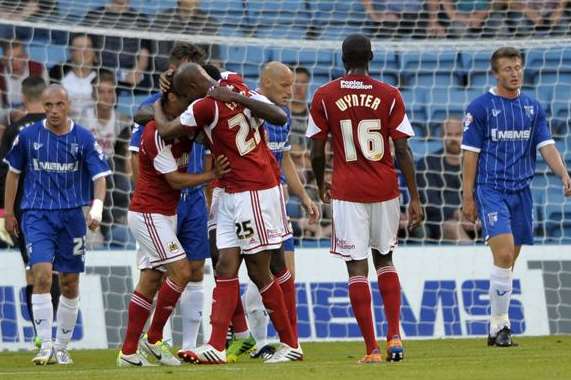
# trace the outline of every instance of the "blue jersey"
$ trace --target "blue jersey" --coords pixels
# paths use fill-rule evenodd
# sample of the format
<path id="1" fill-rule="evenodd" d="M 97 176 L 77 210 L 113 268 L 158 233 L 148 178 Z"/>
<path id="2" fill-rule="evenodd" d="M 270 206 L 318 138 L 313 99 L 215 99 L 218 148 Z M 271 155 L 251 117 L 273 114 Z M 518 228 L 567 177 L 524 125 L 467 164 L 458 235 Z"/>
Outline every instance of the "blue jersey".
<path id="1" fill-rule="evenodd" d="M 498 96 L 493 89 L 487 93 L 475 99 L 468 107 L 464 120 L 464 131 L 462 143 L 462 149 L 479 153 L 479 159 L 477 169 L 476 185 L 485 185 L 499 191 L 518 191 L 528 187 L 533 178 L 535 170 L 536 150 L 546 145 L 554 143 L 547 124 L 545 114 L 539 103 L 534 99 L 525 94 L 521 93 L 515 99 L 509 99 Z"/>
<path id="2" fill-rule="evenodd" d="M 129 145 L 129 151 L 139 152 L 139 148 L 142 135 L 144 128 L 144 126 L 134 123 L 130 140 Z M 149 96 L 140 104 L 138 108 L 146 106 L 151 105 L 157 101 L 161 96 L 160 92 Z"/>
<path id="3" fill-rule="evenodd" d="M 187 173 L 194 174 L 200 173 L 204 171 L 204 156 L 206 153 L 205 147 L 201 144 L 193 143 L 189 157 L 188 165 L 187 169 Z M 185 188 L 181 191 L 181 194 L 194 192 L 200 190 L 204 187 L 204 184 L 193 187 L 189 187 Z"/>
<path id="4" fill-rule="evenodd" d="M 266 121 L 264 124 L 267 134 L 267 141 L 270 149 L 281 167 L 284 152 L 291 150 L 291 146 L 289 142 L 289 137 L 291 129 L 291 115 L 289 110 L 286 106 L 281 108 L 287 113 L 287 122 L 283 125 L 275 125 Z M 286 181 L 282 171 L 280 179 L 283 184 Z"/>
<path id="5" fill-rule="evenodd" d="M 111 174 L 103 152 L 90 131 L 72 122 L 71 130 L 64 135 L 56 135 L 45 126 L 46 119 L 23 129 L 19 134 L 5 160 L 11 171 L 24 174 L 24 191 L 21 206 L 22 210 L 30 209 L 57 210 L 75 208 L 91 204 L 93 189 L 92 181 L 99 177 Z"/>

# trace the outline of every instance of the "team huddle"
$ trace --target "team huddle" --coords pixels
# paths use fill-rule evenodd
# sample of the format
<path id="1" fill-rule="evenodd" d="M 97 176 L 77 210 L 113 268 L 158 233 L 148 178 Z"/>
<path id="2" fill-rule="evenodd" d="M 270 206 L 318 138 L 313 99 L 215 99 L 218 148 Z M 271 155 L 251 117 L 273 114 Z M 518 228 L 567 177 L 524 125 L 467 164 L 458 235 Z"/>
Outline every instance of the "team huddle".
<path id="1" fill-rule="evenodd" d="M 161 93 L 151 97 L 140 110 L 131 141 L 135 187 L 128 213 L 128 225 L 138 243 L 139 280 L 128 305 L 128 323 L 116 364 L 121 367 L 162 365 L 177 366 L 184 362 L 199 364 L 223 364 L 237 361 L 245 352 L 269 364 L 303 360 L 304 355 L 298 336 L 292 231 L 285 208 L 287 193 L 295 194 L 302 202 L 311 224 L 319 221 L 319 209 L 305 191 L 289 153 L 290 116 L 287 106 L 294 78 L 291 69 L 278 61 L 264 64 L 258 90 L 249 89 L 238 74 L 192 62 L 191 47 L 182 44 L 172 50 L 169 72 L 162 76 Z M 353 33 L 344 40 L 341 53 L 347 74 L 320 87 L 313 96 L 306 136 L 311 142 L 311 163 L 322 203 L 331 203 L 333 219 L 330 253 L 346 262 L 350 303 L 365 343 L 365 353 L 359 363 L 403 360 L 405 355 L 400 329 L 401 286 L 392 257 L 399 240 L 400 197 L 395 160 L 410 193 L 407 216 L 408 229 L 415 229 L 424 218 L 415 178 L 414 160 L 406 139 L 414 135 L 399 90 L 368 75 L 373 53 L 369 38 Z M 62 86 L 50 85 L 41 96 L 47 118 L 22 130 L 6 158 L 10 168 L 6 182 L 6 216 L 8 232 L 24 234 L 34 278 L 32 301 L 33 321 L 42 346 L 32 361 L 37 364 L 73 364 L 68 349 L 79 308 L 79 273 L 84 271 L 86 225 L 95 230 L 101 221 L 106 178 L 111 172 L 93 136 L 68 118 L 70 100 Z M 523 60 L 515 48 L 501 48 L 490 58 L 498 86 L 470 103 L 464 122 L 463 208 L 465 219 L 475 222 L 479 217 L 494 259 L 490 285 L 490 314 L 489 346 L 513 346 L 508 315 L 513 269 L 522 244 L 533 244 L 530 185 L 538 149 L 556 175 L 561 177 L 566 195 L 571 196 L 571 180 L 556 149 L 539 102 L 521 93 Z M 374 330 L 368 259 L 371 251 L 388 326 L 385 354 L 381 352 Z M 196 346 L 204 301 L 204 262 L 211 257 L 216 281 L 210 317 L 212 332 L 206 344 Z M 183 347 L 174 355 L 162 336 L 165 325 L 179 302 L 183 321 Z M 59 271 L 62 291 L 58 308 L 56 338 L 52 341 L 53 308 L 50 292 L 52 271 Z M 244 260 L 250 281 L 242 303 L 238 273 Z M 325 180 L 326 146 L 330 142 L 333 153 L 332 183 Z M 279 346 L 268 345 L 267 328 L 270 319 L 278 334 Z M 24 191 L 21 217 L 14 216 L 17 191 Z M 82 208 L 90 205 L 86 221 Z M 234 335 L 227 347 L 228 330 Z"/>

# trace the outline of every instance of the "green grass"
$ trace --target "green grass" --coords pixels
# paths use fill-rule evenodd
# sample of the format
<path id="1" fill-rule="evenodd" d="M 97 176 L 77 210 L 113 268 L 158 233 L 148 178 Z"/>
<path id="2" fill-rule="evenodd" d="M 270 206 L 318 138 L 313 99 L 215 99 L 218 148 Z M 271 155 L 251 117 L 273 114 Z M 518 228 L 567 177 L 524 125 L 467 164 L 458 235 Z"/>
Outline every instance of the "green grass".
<path id="1" fill-rule="evenodd" d="M 228 379 L 262 379 L 266 380 L 291 379 L 359 380 L 366 379 L 433 379 L 437 380 L 454 379 L 571 379 L 571 336 L 519 338 L 520 347 L 510 348 L 487 348 L 483 339 L 458 340 L 452 339 L 442 340 L 406 341 L 406 360 L 400 363 L 384 363 L 376 365 L 359 365 L 355 363 L 363 353 L 363 344 L 358 342 L 304 343 L 305 361 L 276 365 L 265 365 L 258 361 L 244 357 L 236 364 L 209 366 L 183 365 L 177 368 L 167 367 L 145 368 L 115 368 L 116 350 L 79 350 L 71 353 L 76 364 L 68 367 L 53 365 L 45 367 L 35 367 L 30 363 L 32 352 L 0 353 L 0 379 L 11 380 L 31 379 L 42 380 L 55 379 L 59 380 L 72 379 L 137 379 L 205 379 L 209 380 Z"/>

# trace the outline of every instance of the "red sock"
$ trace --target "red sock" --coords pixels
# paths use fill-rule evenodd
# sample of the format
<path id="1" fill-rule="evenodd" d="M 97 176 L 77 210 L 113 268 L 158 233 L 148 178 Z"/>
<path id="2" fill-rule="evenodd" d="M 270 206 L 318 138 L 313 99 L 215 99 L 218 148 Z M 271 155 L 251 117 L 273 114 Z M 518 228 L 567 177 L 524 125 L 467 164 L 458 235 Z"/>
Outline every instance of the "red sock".
<path id="1" fill-rule="evenodd" d="M 219 278 L 216 278 L 216 286 L 213 292 L 213 301 L 211 315 L 211 320 L 212 330 L 209 342 L 213 347 L 220 351 L 224 350 L 225 346 L 228 327 L 233 314 L 236 309 L 236 303 L 239 298 L 239 281 L 237 277 L 231 278 Z"/>
<path id="2" fill-rule="evenodd" d="M 148 339 L 149 343 L 155 343 L 162 339 L 163 329 L 168 319 L 173 312 L 180 297 L 185 287 L 181 287 L 174 283 L 168 276 L 159 289 L 155 311 L 148 333 Z"/>
<path id="3" fill-rule="evenodd" d="M 372 300 L 368 279 L 364 276 L 354 276 L 349 279 L 349 295 L 353 312 L 357 321 L 366 345 L 367 350 L 367 354 L 371 354 L 374 350 L 379 348 L 375 335 L 371 307 Z"/>
<path id="4" fill-rule="evenodd" d="M 400 328 L 399 324 L 400 320 L 401 292 L 399 278 L 394 266 L 389 266 L 385 267 L 377 268 L 378 282 L 379 288 L 383 299 L 385 314 L 388 324 L 387 339 L 391 339 L 394 335 L 400 336 Z"/>
<path id="5" fill-rule="evenodd" d="M 242 302 L 240 296 L 239 291 L 237 294 L 237 299 L 236 306 L 234 312 L 232 316 L 231 322 L 234 333 L 242 333 L 248 331 L 248 327 Z"/>
<path id="6" fill-rule="evenodd" d="M 292 331 L 291 324 L 289 320 L 283 294 L 279 285 L 275 279 L 274 281 L 259 291 L 262 297 L 263 303 L 270 316 L 270 318 L 274 326 L 278 333 L 281 342 L 295 348 L 299 345 Z"/>
<path id="7" fill-rule="evenodd" d="M 296 292 L 295 285 L 293 277 L 287 268 L 282 271 L 276 274 L 276 280 L 279 284 L 283 294 L 288 314 L 288 316 L 295 339 L 298 340 L 297 317 L 296 296 Z"/>
<path id="8" fill-rule="evenodd" d="M 152 309 L 152 301 L 136 291 L 132 295 L 128 308 L 128 324 L 123 346 L 121 352 L 126 355 L 128 355 L 136 353 L 139 339 Z"/>

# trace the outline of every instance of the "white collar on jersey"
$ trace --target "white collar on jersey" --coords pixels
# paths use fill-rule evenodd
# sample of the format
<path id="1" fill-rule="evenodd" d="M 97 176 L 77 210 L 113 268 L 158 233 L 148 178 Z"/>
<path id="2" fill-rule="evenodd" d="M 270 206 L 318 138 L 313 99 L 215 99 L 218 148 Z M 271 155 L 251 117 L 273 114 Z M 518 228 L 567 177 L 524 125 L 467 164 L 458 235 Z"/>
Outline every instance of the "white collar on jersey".
<path id="1" fill-rule="evenodd" d="M 67 133 L 71 132 L 74 128 L 75 124 L 74 121 L 68 118 L 68 119 L 71 123 L 71 125 L 70 129 Z M 46 129 L 47 129 L 46 123 L 47 121 L 47 119 L 43 119 L 42 122 L 43 127 Z"/>
<path id="2" fill-rule="evenodd" d="M 495 96 L 500 96 L 497 93 L 497 87 L 491 87 L 489 91 L 491 94 Z M 517 95 L 518 97 L 521 93 L 521 91 L 519 88 L 517 91 Z"/>

